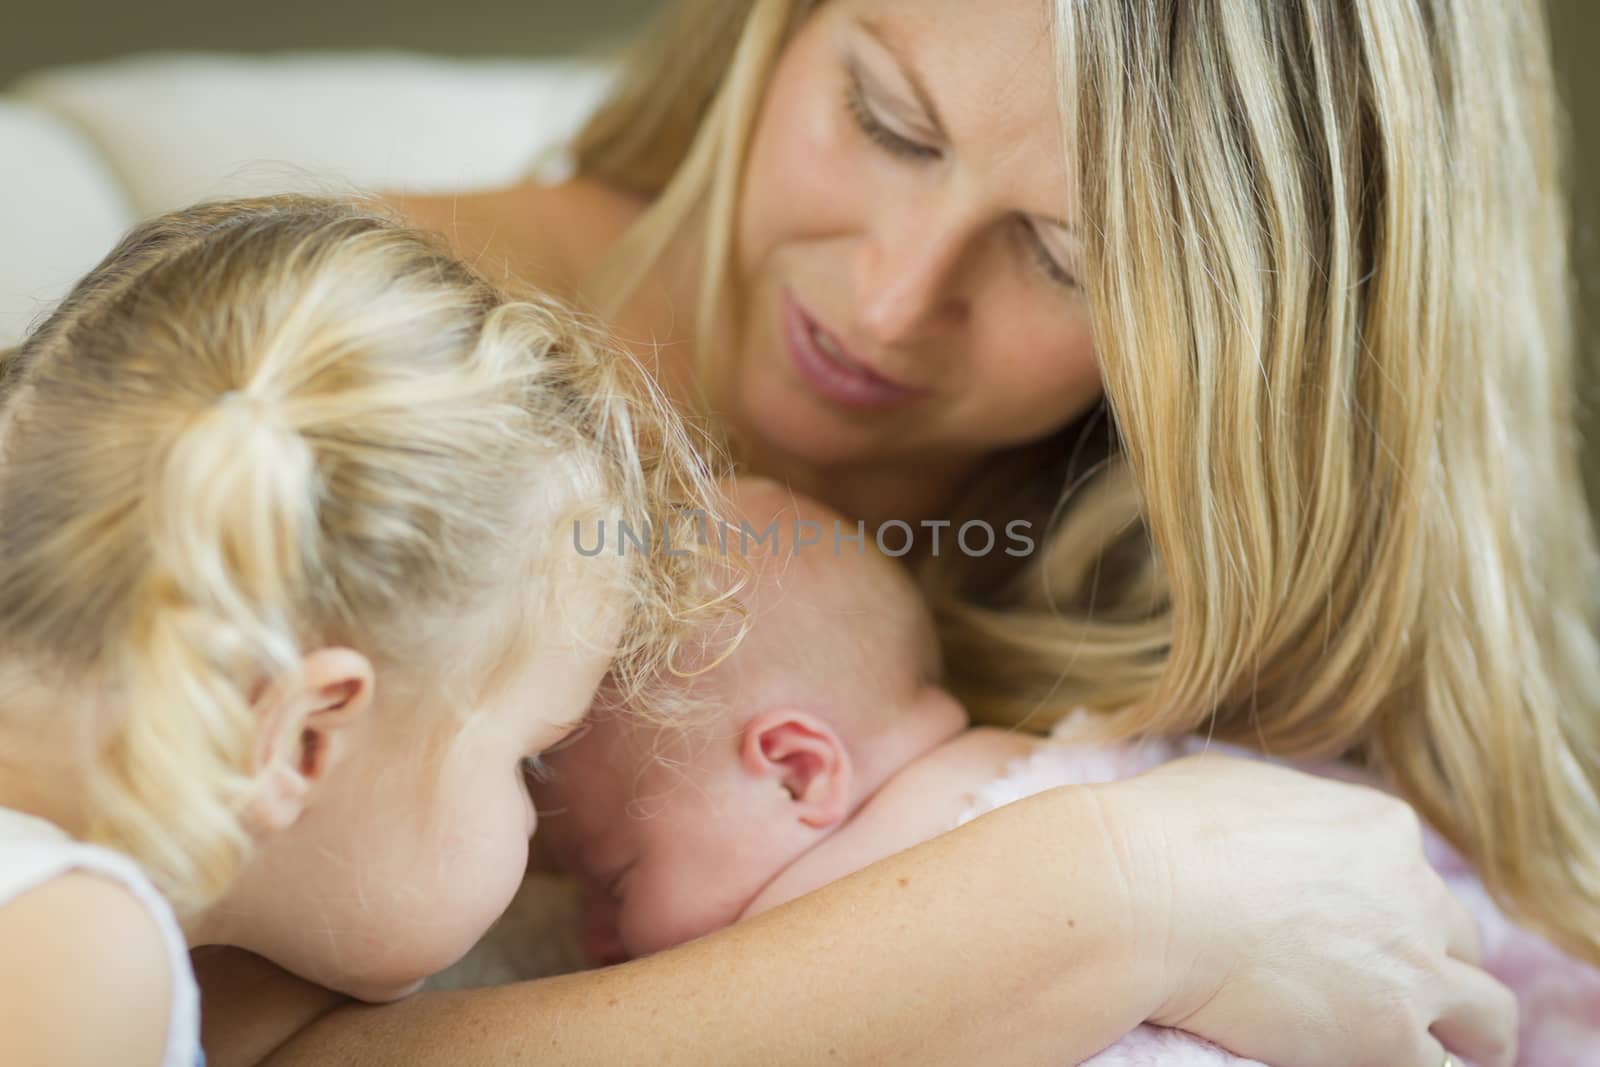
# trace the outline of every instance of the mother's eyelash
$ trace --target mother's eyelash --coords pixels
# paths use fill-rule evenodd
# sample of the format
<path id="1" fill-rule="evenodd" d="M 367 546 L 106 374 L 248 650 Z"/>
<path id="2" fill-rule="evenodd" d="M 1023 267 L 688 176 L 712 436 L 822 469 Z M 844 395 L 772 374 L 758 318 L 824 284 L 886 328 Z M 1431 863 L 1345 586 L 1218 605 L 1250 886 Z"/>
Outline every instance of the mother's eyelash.
<path id="1" fill-rule="evenodd" d="M 940 157 L 940 150 L 902 136 L 889 128 L 879 119 L 867 101 L 865 90 L 859 72 L 852 67 L 846 83 L 845 100 L 847 110 L 862 133 L 876 144 L 893 154 L 904 158 L 916 160 L 932 160 Z"/>
<path id="2" fill-rule="evenodd" d="M 1068 289 L 1078 288 L 1076 278 L 1059 264 L 1035 229 L 1024 222 L 1022 236 L 1039 269 L 1054 283 Z"/>

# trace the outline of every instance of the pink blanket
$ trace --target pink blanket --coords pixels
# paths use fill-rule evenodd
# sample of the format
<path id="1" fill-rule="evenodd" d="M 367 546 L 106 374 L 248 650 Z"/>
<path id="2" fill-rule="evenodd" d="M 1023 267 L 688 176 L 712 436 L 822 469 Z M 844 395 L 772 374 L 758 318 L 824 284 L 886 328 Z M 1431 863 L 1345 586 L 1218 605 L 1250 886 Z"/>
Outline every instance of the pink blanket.
<path id="1" fill-rule="evenodd" d="M 1539 937 L 1515 925 L 1502 914 L 1462 858 L 1436 835 L 1427 831 L 1424 841 L 1430 861 L 1478 921 L 1484 956 L 1484 968 L 1515 992 L 1520 1008 L 1518 1067 L 1600 1067 L 1600 971 L 1574 960 Z M 1206 746 L 1195 740 L 1114 746 L 1092 746 L 1069 742 L 1079 720 L 1068 718 L 1051 735 L 1063 744 L 1042 747 L 1030 756 L 1013 762 L 1003 776 L 979 791 L 973 804 L 958 822 L 964 822 L 1011 801 L 1060 785 L 1107 781 L 1130 776 Z M 1084 1064 L 1088 1067 L 1265 1067 L 1186 1033 L 1147 1025 L 1140 1027 Z M 1348 768 L 1322 767 L 1308 769 L 1347 779 L 1355 777 Z"/>

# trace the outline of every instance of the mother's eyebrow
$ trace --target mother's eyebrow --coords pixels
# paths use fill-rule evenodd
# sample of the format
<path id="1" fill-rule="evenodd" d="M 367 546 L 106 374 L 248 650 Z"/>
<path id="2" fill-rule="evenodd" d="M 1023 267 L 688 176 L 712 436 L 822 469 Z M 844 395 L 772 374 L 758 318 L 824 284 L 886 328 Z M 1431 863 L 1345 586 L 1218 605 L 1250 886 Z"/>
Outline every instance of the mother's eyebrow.
<path id="1" fill-rule="evenodd" d="M 940 115 L 917 69 L 911 61 L 898 32 L 879 20 L 859 15 L 855 20 L 858 26 L 882 46 L 896 62 L 921 107 L 926 113 L 935 133 L 943 140 L 949 139 Z"/>

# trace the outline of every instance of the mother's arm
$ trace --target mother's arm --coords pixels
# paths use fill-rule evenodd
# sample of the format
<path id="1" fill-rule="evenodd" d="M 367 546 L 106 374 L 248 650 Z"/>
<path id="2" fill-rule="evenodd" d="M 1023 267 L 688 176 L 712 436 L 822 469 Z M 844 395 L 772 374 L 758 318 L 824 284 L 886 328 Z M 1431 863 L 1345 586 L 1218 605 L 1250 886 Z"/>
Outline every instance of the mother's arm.
<path id="1" fill-rule="evenodd" d="M 1282 1067 L 1381 1062 L 1399 1067 L 1438 1067 L 1444 1052 L 1429 1028 L 1486 1065 L 1509 1064 L 1516 1014 L 1508 993 L 1465 963 L 1476 951 L 1465 914 L 1430 877 L 1408 809 L 1372 791 L 1254 764 L 1203 757 L 1105 786 L 1061 788 L 1015 803 L 770 912 L 680 948 L 618 967 L 492 989 L 419 995 L 394 1005 L 336 1007 L 282 1042 L 251 1035 L 269 1064 L 767 1063 L 1064 1064 L 1085 1058 L 1145 1019 L 1177 1025 Z M 252 1061 L 213 1039 L 209 1047 L 218 1067 Z M 208 1032 L 227 1026 L 208 982 Z"/>
<path id="2" fill-rule="evenodd" d="M 1050 839 L 1040 839 L 1034 809 L 1002 810 L 764 915 L 662 954 L 608 969 L 490 989 L 421 994 L 393 1006 L 346 1006 L 324 1016 L 266 1058 L 269 1064 L 421 1064 L 636 1063 L 702 1065 L 708 1063 L 1060 1064 L 1067 1057 L 1087 1058 L 1158 1008 L 1160 984 L 1120 880 L 1105 874 L 1121 863 L 1092 791 L 1082 790 L 1048 797 Z M 1082 834 L 1065 848 L 1059 832 L 1070 825 Z M 230 1067 L 217 1041 L 212 1043 L 213 1063 Z"/>

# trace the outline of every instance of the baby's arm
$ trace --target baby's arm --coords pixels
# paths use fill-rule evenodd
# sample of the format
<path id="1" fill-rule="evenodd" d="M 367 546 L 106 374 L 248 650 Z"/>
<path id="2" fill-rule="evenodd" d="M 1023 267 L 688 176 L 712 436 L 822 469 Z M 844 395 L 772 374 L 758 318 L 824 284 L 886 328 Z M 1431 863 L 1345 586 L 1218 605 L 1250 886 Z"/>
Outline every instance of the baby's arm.
<path id="1" fill-rule="evenodd" d="M 782 904 L 880 860 L 951 830 L 974 799 L 974 792 L 1004 773 L 1008 761 L 1029 755 L 1040 743 L 1037 738 L 1011 731 L 982 727 L 970 729 L 899 771 L 870 798 L 845 826 L 789 866 L 760 893 L 740 918 L 746 918 Z"/>
<path id="2" fill-rule="evenodd" d="M 9 1067 L 72 1067 L 107 1064 L 160 1065 L 167 1041 L 173 982 L 161 931 L 145 907 L 120 885 L 92 875 L 75 873 L 62 876 L 33 889 L 0 908 L 0 945 L 5 946 L 0 969 L 0 1060 Z"/>

